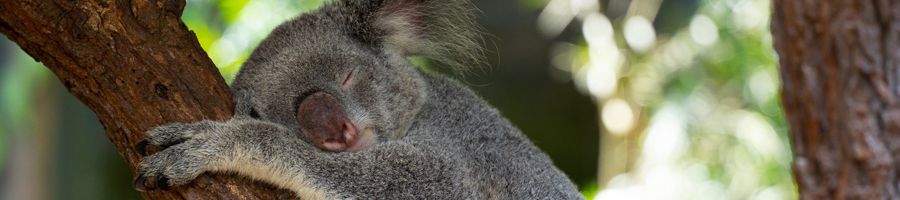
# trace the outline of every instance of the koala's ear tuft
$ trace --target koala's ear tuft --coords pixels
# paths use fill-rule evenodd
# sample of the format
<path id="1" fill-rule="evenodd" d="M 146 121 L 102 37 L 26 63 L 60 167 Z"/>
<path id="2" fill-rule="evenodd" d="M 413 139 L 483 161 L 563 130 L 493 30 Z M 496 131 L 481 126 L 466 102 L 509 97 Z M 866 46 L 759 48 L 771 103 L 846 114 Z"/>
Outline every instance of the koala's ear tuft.
<path id="1" fill-rule="evenodd" d="M 422 56 L 439 62 L 451 67 L 457 71 L 464 71 L 473 67 L 483 65 L 483 56 L 481 32 L 475 24 L 475 7 L 467 0 L 342 0 L 336 6 L 342 6 L 350 17 L 346 21 L 353 35 L 361 41 L 379 46 L 391 51 L 395 51 L 405 56 Z"/>
<path id="2" fill-rule="evenodd" d="M 403 52 L 407 54 L 418 54 L 426 52 L 430 42 L 426 36 L 425 23 L 422 21 L 425 16 L 424 10 L 425 8 L 422 0 L 386 0 L 377 13 L 373 24 L 374 28 L 384 31 L 384 35 L 380 39 L 386 46 Z"/>

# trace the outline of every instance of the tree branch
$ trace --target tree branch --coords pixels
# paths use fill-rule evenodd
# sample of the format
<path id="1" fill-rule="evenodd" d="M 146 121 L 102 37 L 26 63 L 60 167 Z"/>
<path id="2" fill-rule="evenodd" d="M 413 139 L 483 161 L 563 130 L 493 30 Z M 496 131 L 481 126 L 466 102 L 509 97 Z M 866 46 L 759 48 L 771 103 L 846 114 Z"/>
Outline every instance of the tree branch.
<path id="1" fill-rule="evenodd" d="M 34 0 L 2 0 L 0 6 L 0 31 L 17 44 L 32 57 L 43 63 L 56 75 L 69 91 L 95 112 L 105 128 L 108 137 L 134 171 L 142 157 L 131 148 L 144 137 L 144 132 L 154 126 L 174 122 L 193 122 L 205 119 L 220 120 L 228 119 L 232 115 L 233 104 L 230 91 L 214 65 L 200 46 L 194 34 L 179 19 L 185 3 L 181 0 L 154 1 L 146 0 L 124 1 L 94 0 L 66 1 Z M 293 196 L 285 190 L 279 190 L 269 185 L 223 175 L 203 175 L 191 184 L 168 191 L 155 191 L 142 194 L 145 199 L 266 199 L 288 198 Z"/>

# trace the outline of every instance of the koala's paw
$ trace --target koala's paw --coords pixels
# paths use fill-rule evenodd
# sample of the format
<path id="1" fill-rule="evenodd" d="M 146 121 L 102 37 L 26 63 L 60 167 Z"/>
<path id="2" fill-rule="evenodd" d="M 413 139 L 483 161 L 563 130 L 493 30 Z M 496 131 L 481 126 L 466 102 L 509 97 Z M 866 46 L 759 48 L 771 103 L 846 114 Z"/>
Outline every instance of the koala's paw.
<path id="1" fill-rule="evenodd" d="M 186 124 L 177 123 L 157 127 L 148 132 L 148 136 L 134 147 L 142 154 L 148 154 L 147 150 L 153 148 L 162 150 L 144 158 L 139 167 L 139 175 L 134 182 L 134 189 L 141 191 L 145 191 L 157 189 L 168 189 L 173 186 L 186 184 L 207 170 L 210 163 L 221 156 L 216 154 L 222 151 L 222 145 L 216 141 L 204 136 L 213 133 L 213 122 L 206 121 L 198 123 Z"/>

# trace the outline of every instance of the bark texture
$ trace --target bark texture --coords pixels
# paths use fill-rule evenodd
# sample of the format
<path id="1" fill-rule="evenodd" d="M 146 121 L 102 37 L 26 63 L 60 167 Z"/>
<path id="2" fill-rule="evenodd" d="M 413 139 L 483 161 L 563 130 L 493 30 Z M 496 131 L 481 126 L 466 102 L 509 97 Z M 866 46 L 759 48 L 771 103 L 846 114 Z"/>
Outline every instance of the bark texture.
<path id="1" fill-rule="evenodd" d="M 144 0 L 122 1 L 100 0 L 61 1 L 45 0 L 0 0 L 0 31 L 17 44 L 31 56 L 46 65 L 60 80 L 69 91 L 95 112 L 106 130 L 106 134 L 134 171 L 141 158 L 132 148 L 142 138 L 146 130 L 157 125 L 174 122 L 192 122 L 204 119 L 223 120 L 231 117 L 233 106 L 230 91 L 214 65 L 199 45 L 195 35 L 181 22 L 180 17 L 185 2 L 181 0 Z M 204 175 L 187 186 L 177 187 L 170 191 L 156 191 L 142 194 L 145 199 L 280 199 L 293 197 L 290 193 L 265 184 L 223 175 Z"/>
<path id="2" fill-rule="evenodd" d="M 801 199 L 900 199 L 900 183 L 897 177 L 900 155 L 900 108 L 897 101 L 900 90 L 900 18 L 900 2 L 891 0 L 775 0 L 772 25 L 775 47 L 780 58 L 780 70 L 783 82 L 782 102 L 789 123 L 794 154 L 793 172 L 798 185 Z"/>

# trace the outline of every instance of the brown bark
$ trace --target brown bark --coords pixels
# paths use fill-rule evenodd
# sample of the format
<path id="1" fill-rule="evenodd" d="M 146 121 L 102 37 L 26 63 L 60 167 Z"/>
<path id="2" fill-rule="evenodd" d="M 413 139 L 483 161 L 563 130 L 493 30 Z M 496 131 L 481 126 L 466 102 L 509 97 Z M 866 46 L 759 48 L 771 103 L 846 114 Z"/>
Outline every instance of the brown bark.
<path id="1" fill-rule="evenodd" d="M 900 2 L 889 0 L 850 1 L 846 0 L 774 0 L 772 28 L 776 49 L 780 58 L 780 67 L 783 83 L 782 102 L 789 123 L 794 154 L 793 171 L 802 199 L 900 199 L 897 169 L 900 153 L 900 106 L 898 102 L 900 65 Z"/>
<path id="2" fill-rule="evenodd" d="M 121 1 L 99 0 L 64 1 L 36 0 L 1 0 L 0 5 L 0 31 L 17 44 L 31 56 L 46 65 L 63 83 L 69 91 L 95 112 L 106 130 L 106 134 L 134 171 L 142 157 L 133 150 L 133 145 L 142 139 L 146 130 L 157 125 L 174 122 L 191 122 L 206 119 L 221 120 L 231 118 L 233 106 L 230 91 L 214 65 L 199 45 L 195 35 L 179 20 L 184 4 L 183 0 L 154 1 L 150 0 Z M 204 175 L 187 186 L 177 187 L 170 191 L 155 191 L 142 194 L 145 199 L 272 199 L 290 197 L 289 192 L 264 184 L 223 175 Z"/>

